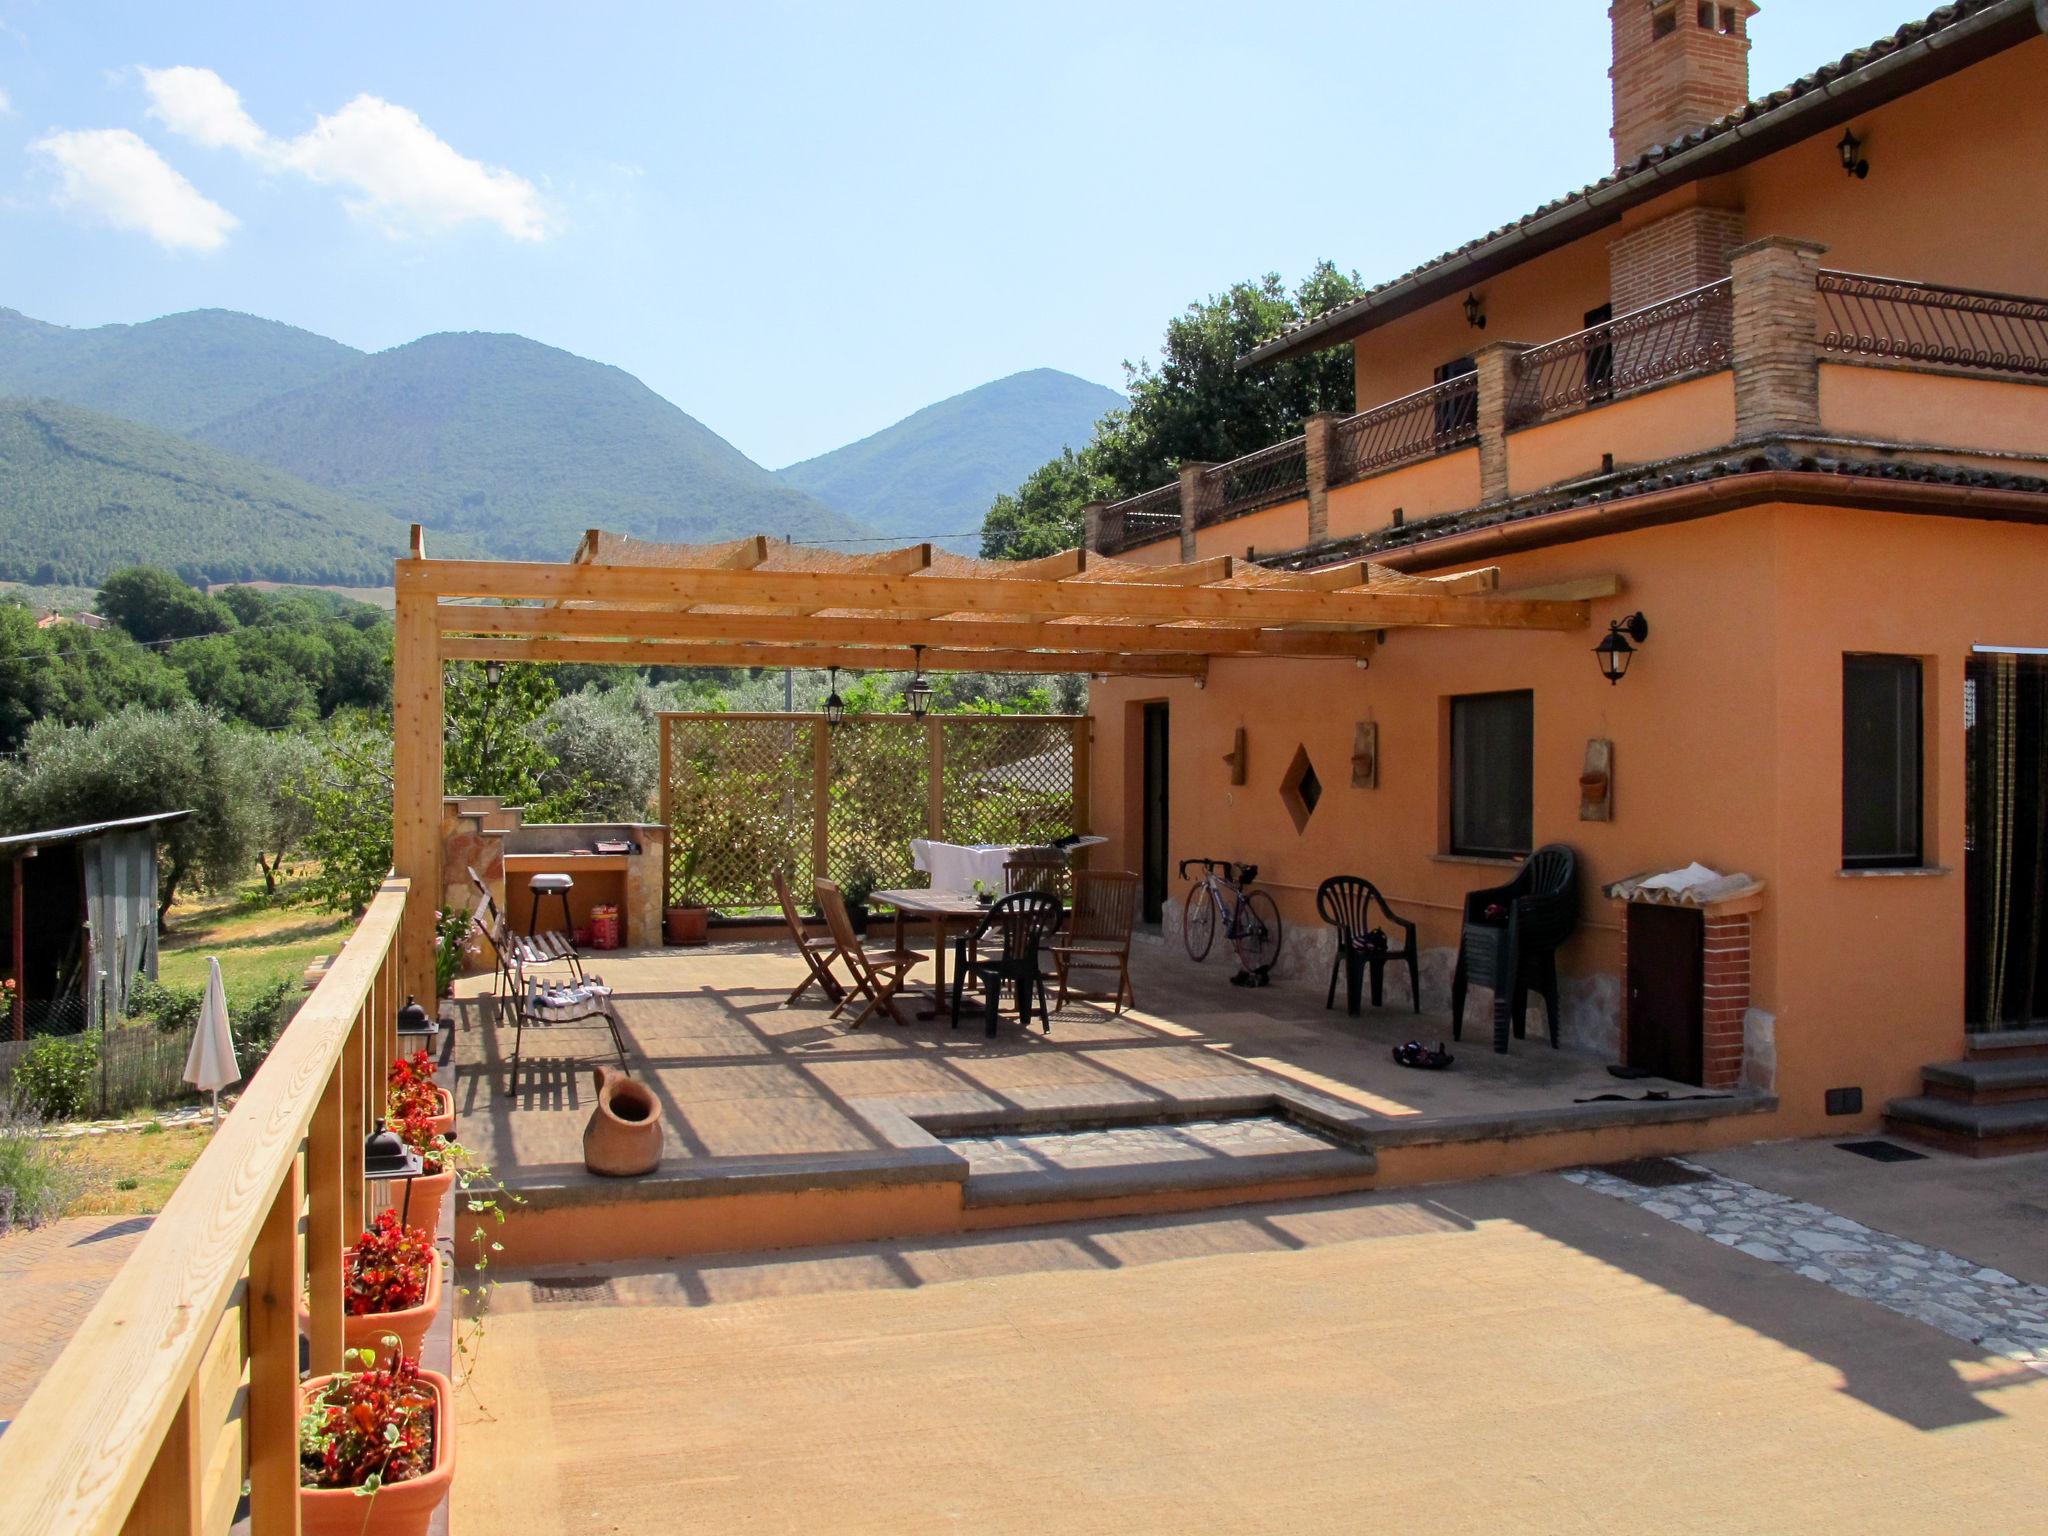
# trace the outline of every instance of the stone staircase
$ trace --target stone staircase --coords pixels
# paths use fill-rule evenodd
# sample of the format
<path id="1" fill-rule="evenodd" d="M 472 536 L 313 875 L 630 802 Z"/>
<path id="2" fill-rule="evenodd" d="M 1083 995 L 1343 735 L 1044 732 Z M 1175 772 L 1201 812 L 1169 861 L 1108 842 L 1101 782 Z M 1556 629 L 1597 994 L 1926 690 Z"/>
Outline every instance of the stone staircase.
<path id="1" fill-rule="evenodd" d="M 1964 1060 L 1925 1067 L 1922 1094 L 1893 1101 L 1886 1106 L 1885 1126 L 1893 1134 L 1971 1156 L 1998 1156 L 2048 1149 L 2048 1028 L 1972 1036 Z"/>

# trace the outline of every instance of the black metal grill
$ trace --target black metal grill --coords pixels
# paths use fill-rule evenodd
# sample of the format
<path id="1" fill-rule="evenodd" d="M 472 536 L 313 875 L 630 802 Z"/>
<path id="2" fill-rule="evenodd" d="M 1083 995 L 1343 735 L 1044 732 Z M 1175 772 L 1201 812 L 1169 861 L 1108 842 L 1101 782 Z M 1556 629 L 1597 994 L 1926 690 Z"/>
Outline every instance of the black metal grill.
<path id="1" fill-rule="evenodd" d="M 2048 377 L 2048 301 L 1828 270 L 1818 274 L 1820 348 L 1827 353 L 2005 372 L 2032 377 Z"/>
<path id="2" fill-rule="evenodd" d="M 1211 468 L 1203 475 L 1197 518 L 1204 525 L 1307 496 L 1307 467 L 1305 438 L 1298 436 Z"/>
<path id="3" fill-rule="evenodd" d="M 1181 522 L 1179 485 L 1177 481 L 1108 506 L 1102 513 L 1098 551 L 1105 554 L 1116 554 L 1141 545 L 1178 534 Z"/>
<path id="4" fill-rule="evenodd" d="M 1554 419 L 1643 390 L 1731 366 L 1733 350 L 1732 282 L 1724 279 L 1526 351 L 1516 359 L 1508 406 L 1508 424 L 1519 427 Z"/>
<path id="5" fill-rule="evenodd" d="M 1332 432 L 1328 484 L 1341 485 L 1389 468 L 1434 456 L 1477 441 L 1477 376 L 1466 373 L 1336 422 Z"/>

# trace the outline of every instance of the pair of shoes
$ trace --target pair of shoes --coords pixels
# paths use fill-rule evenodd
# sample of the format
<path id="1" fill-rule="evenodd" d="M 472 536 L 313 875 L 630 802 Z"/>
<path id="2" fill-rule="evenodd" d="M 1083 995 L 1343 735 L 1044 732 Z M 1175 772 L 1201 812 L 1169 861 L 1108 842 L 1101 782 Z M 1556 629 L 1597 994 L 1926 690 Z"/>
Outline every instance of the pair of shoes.
<path id="1" fill-rule="evenodd" d="M 1241 970 L 1232 977 L 1230 984 L 1241 987 L 1252 988 L 1264 987 L 1270 985 L 1270 966 L 1262 966 L 1252 970 Z"/>
<path id="2" fill-rule="evenodd" d="M 1454 1057 L 1441 1045 L 1433 1049 L 1423 1046 L 1420 1041 L 1411 1040 L 1393 1048 L 1392 1055 L 1397 1064 L 1420 1070 L 1441 1071 L 1449 1068 L 1453 1064 Z"/>

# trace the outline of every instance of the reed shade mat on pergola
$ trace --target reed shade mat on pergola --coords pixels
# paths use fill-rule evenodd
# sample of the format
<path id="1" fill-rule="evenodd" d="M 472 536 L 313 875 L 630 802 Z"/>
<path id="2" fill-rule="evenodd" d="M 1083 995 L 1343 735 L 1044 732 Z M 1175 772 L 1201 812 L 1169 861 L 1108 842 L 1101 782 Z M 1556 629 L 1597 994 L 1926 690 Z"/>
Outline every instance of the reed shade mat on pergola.
<path id="1" fill-rule="evenodd" d="M 657 665 L 842 667 L 871 670 L 958 670 L 1202 676 L 1214 657 L 1368 658 L 1381 630 L 1403 626 L 1574 630 L 1589 622 L 1586 602 L 1499 594 L 1493 569 L 1425 578 L 1358 561 L 1309 572 L 1279 572 L 1221 557 L 1170 565 L 1142 564 L 1073 551 L 1022 563 L 979 560 L 920 545 L 874 554 L 852 555 L 754 538 L 709 545 L 662 544 L 593 531 L 569 566 L 488 562 L 401 562 L 400 588 L 435 595 L 442 658 Z"/>
<path id="2" fill-rule="evenodd" d="M 1016 563 L 981 561 L 936 550 L 928 543 L 858 556 L 758 538 L 704 545 L 663 544 L 592 531 L 568 564 L 428 559 L 419 527 L 414 527 L 410 557 L 397 561 L 394 666 L 394 866 L 415 883 L 401 942 L 407 975 L 433 975 L 434 912 L 440 897 L 444 661 L 543 661 L 594 664 L 1000 671 L 1204 677 L 1213 657 L 1370 658 L 1378 631 L 1408 626 L 1580 632 L 1590 621 L 1585 596 L 1501 593 L 1495 569 L 1424 578 L 1359 561 L 1303 572 L 1280 572 L 1221 557 L 1168 566 L 1113 560 L 1076 550 Z"/>

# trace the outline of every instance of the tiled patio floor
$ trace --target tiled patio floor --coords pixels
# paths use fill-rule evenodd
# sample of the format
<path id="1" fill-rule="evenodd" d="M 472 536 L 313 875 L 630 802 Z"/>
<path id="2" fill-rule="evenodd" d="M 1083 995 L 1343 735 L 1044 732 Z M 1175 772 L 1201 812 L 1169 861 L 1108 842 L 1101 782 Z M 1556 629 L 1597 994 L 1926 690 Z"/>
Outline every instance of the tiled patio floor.
<path id="1" fill-rule="evenodd" d="M 816 1001 L 782 1004 L 803 971 L 785 946 L 758 943 L 600 956 L 592 967 L 616 988 L 632 1071 L 652 1084 L 663 1101 L 668 1171 L 718 1158 L 755 1158 L 867 1152 L 880 1144 L 855 1103 L 883 1099 L 911 1115 L 1060 1108 L 1270 1091 L 1280 1083 L 1310 1090 L 1397 1126 L 1563 1109 L 1599 1094 L 1697 1091 L 1655 1081 L 1618 1083 L 1597 1058 L 1553 1049 L 1533 1034 L 1497 1057 L 1483 1011 L 1472 1018 L 1452 1072 L 1426 1073 L 1399 1068 L 1389 1053 L 1403 1039 L 1450 1040 L 1449 1020 L 1387 1009 L 1356 1020 L 1323 1008 L 1322 988 L 1297 982 L 1249 992 L 1228 986 L 1228 965 L 1197 966 L 1156 942 L 1139 946 L 1134 969 L 1141 1009 L 1114 1018 L 1106 1007 L 1073 1002 L 1054 1018 L 1052 1034 L 1021 1034 L 1011 1017 L 993 1042 L 983 1036 L 976 1016 L 952 1031 L 943 1019 L 849 1030 Z M 489 981 L 465 981 L 457 1040 L 459 1135 L 512 1184 L 581 1179 L 581 1134 L 594 1098 L 589 1064 L 606 1060 L 610 1041 L 600 1025 L 528 1033 L 518 1092 L 502 1091 L 511 1040 L 476 1000 Z"/>

